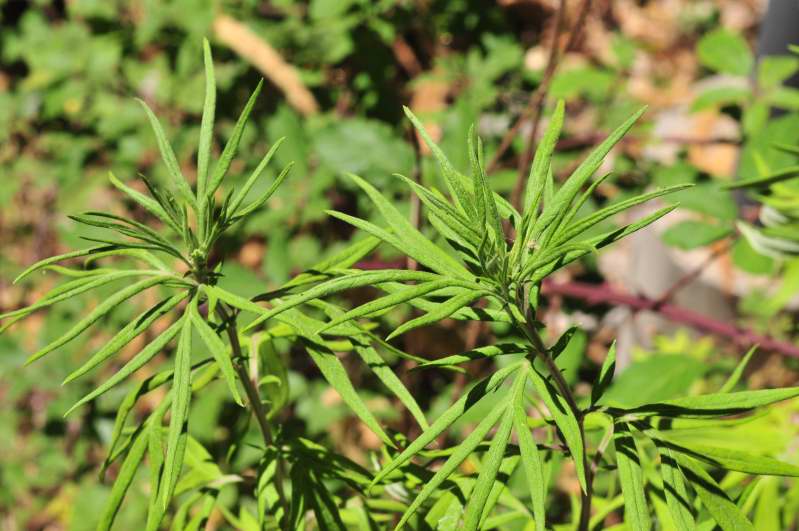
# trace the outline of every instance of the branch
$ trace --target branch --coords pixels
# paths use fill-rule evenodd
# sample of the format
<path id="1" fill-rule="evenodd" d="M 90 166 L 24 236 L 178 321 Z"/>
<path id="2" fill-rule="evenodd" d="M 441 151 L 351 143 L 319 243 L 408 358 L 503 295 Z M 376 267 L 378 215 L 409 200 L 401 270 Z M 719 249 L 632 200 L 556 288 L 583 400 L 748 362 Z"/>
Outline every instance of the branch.
<path id="1" fill-rule="evenodd" d="M 542 293 L 547 296 L 558 295 L 581 300 L 590 305 L 607 304 L 618 306 L 625 306 L 635 311 L 652 311 L 673 322 L 685 325 L 706 333 L 727 339 L 745 349 L 757 344 L 762 350 L 769 351 L 792 357 L 799 358 L 799 347 L 788 342 L 779 340 L 773 337 L 759 334 L 751 330 L 739 327 L 733 324 L 720 321 L 713 318 L 670 303 L 660 303 L 656 300 L 641 296 L 632 295 L 621 292 L 606 284 L 598 285 L 572 281 L 561 283 L 545 280 L 542 286 Z"/>

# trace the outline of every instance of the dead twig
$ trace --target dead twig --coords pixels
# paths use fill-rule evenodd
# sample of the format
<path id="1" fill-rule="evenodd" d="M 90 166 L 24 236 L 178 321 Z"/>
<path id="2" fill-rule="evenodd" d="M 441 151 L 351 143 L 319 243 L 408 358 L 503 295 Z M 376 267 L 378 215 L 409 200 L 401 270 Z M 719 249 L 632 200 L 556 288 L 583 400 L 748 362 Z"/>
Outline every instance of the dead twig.
<path id="1" fill-rule="evenodd" d="M 216 38 L 258 69 L 263 75 L 283 92 L 289 104 L 302 114 L 306 116 L 318 113 L 320 107 L 313 95 L 303 83 L 294 67 L 285 61 L 281 55 L 267 42 L 242 23 L 227 15 L 218 15 L 213 22 L 213 28 Z"/>

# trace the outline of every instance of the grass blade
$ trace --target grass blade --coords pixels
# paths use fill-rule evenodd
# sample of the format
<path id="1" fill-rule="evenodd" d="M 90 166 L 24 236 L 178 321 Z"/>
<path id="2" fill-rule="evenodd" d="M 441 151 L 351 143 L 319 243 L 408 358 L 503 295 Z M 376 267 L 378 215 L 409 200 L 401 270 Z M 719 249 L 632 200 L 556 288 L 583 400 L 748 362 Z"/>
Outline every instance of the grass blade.
<path id="1" fill-rule="evenodd" d="M 758 346 L 756 345 L 749 350 L 737 365 L 733 372 L 727 380 L 719 390 L 718 393 L 724 393 L 731 392 L 737 384 L 742 376 L 744 371 L 752 357 L 757 350 Z"/>

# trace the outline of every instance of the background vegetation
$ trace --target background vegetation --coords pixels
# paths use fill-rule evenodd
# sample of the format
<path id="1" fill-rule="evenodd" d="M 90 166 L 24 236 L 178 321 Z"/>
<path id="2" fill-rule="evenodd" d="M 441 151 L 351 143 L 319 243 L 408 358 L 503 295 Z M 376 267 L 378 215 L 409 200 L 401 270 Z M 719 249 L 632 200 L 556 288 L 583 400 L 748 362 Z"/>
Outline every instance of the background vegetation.
<path id="1" fill-rule="evenodd" d="M 745 350 L 756 342 L 763 347 L 746 371 L 749 388 L 797 385 L 794 301 L 799 285 L 799 261 L 758 252 L 741 234 L 741 222 L 756 223 L 760 204 L 722 186 L 739 177 L 758 177 L 796 163 L 796 154 L 771 148 L 773 142 L 799 144 L 799 92 L 781 84 L 799 71 L 799 59 L 788 55 L 755 62 L 753 48 L 764 1 L 744 0 L 638 2 L 526 0 L 420 0 L 200 1 L 6 0 L 0 10 L 0 313 L 29 304 L 54 284 L 50 274 L 13 287 L 10 280 L 34 261 L 82 246 L 87 231 L 66 217 L 91 209 L 143 216 L 107 183 L 109 170 L 133 187 L 136 175 L 165 176 L 154 138 L 135 96 L 144 100 L 160 115 L 185 174 L 192 178 L 204 90 L 201 38 L 208 36 L 215 49 L 217 84 L 217 135 L 226 140 L 251 90 L 262 76 L 267 78 L 230 177 L 244 179 L 276 139 L 287 136 L 266 177 L 294 160 L 292 176 L 260 211 L 222 240 L 223 288 L 244 293 L 255 283 L 265 292 L 342 247 L 354 235 L 351 227 L 324 214 L 330 208 L 371 219 L 372 207 L 343 174 L 353 171 L 396 199 L 395 204 L 414 221 L 419 207 L 392 173 L 408 175 L 429 186 L 443 187 L 434 163 L 402 115 L 403 103 L 419 115 L 455 165 L 465 170 L 470 164 L 463 132 L 474 122 L 486 144 L 492 188 L 510 197 L 529 164 L 528 138 L 540 139 L 556 98 L 566 99 L 567 119 L 554 159 L 556 177 L 569 174 L 589 148 L 645 103 L 649 110 L 599 171 L 612 173 L 583 207 L 586 212 L 655 187 L 695 181 L 695 189 L 662 199 L 681 202 L 679 213 L 626 245 L 568 268 L 545 286 L 541 318 L 552 341 L 575 322 L 591 331 L 574 335 L 561 359 L 569 383 L 592 382 L 612 338 L 619 336 L 618 378 L 608 392 L 617 401 L 659 400 L 718 388 Z M 106 330 L 68 345 L 44 361 L 22 368 L 26 356 L 62 333 L 90 301 L 81 299 L 37 315 L 0 336 L 0 520 L 3 529 L 94 529 L 110 489 L 97 481 L 123 388 L 65 419 L 62 414 L 97 382 L 59 383 L 84 357 L 142 309 L 123 305 L 102 323 Z M 305 356 L 291 357 L 283 418 L 292 429 L 365 465 L 381 442 L 354 417 Z M 415 362 L 397 357 L 391 364 L 430 418 L 435 418 L 472 379 L 491 372 L 488 362 L 470 364 L 468 376 L 447 371 L 412 371 Z M 446 322 L 414 331 L 393 341 L 403 351 L 430 359 L 470 349 L 484 338 L 507 334 L 501 325 L 460 327 Z M 221 383 L 202 393 L 191 413 L 192 434 L 216 459 L 226 456 L 226 439 L 242 427 Z M 746 445 L 797 463 L 797 405 L 788 403 L 738 430 Z M 791 529 L 799 512 L 799 488 L 791 481 L 769 478 L 757 487 L 746 508 L 758 529 Z M 352 378 L 386 426 L 413 436 L 414 420 L 389 397 L 362 364 L 345 361 Z M 574 470 L 554 466 L 551 483 L 553 514 L 565 514 L 578 489 Z M 145 481 L 130 494 L 119 516 L 119 529 L 138 529 L 148 506 Z M 361 267 L 406 266 L 406 258 L 383 251 Z M 240 527 L 237 517 L 219 509 L 210 516 L 209 528 Z M 383 317 L 387 331 L 409 318 L 411 311 L 395 311 Z M 618 522 L 622 512 L 608 495 L 606 527 Z M 455 440 L 473 427 L 478 411 L 447 435 Z M 143 416 L 160 402 L 157 393 L 136 407 Z M 742 481 L 732 472 L 718 480 L 733 487 Z M 240 452 L 238 469 L 252 464 L 253 456 Z M 355 293 L 349 304 L 363 302 L 371 293 Z M 726 434 L 702 435 L 718 443 Z"/>

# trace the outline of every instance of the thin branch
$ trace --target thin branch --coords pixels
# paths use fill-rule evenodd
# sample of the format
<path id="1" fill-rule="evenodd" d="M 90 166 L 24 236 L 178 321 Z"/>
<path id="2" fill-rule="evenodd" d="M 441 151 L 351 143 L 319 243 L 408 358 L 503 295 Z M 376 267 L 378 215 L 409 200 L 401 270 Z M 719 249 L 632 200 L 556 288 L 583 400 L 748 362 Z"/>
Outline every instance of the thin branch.
<path id="1" fill-rule="evenodd" d="M 222 303 L 216 305 L 217 314 L 224 324 L 231 346 L 234 362 L 234 367 L 247 395 L 253 413 L 258 423 L 266 447 L 274 447 L 274 439 L 260 395 L 256 382 L 251 379 L 246 367 L 242 364 L 243 354 L 239 340 L 235 317 L 229 314 Z M 284 513 L 284 518 L 290 518 L 289 506 L 283 487 L 283 482 L 286 475 L 278 448 L 277 464 L 274 484 Z"/>
<path id="2" fill-rule="evenodd" d="M 590 305 L 607 304 L 618 306 L 625 306 L 637 311 L 652 311 L 673 322 L 685 325 L 706 333 L 724 338 L 743 348 L 748 348 L 757 344 L 763 350 L 777 353 L 791 357 L 799 358 L 799 347 L 786 341 L 782 341 L 770 336 L 759 334 L 751 330 L 736 326 L 670 303 L 660 304 L 655 299 L 623 293 L 605 284 L 598 285 L 572 281 L 563 283 L 544 281 L 541 292 L 546 296 L 557 295 L 581 300 Z"/>

